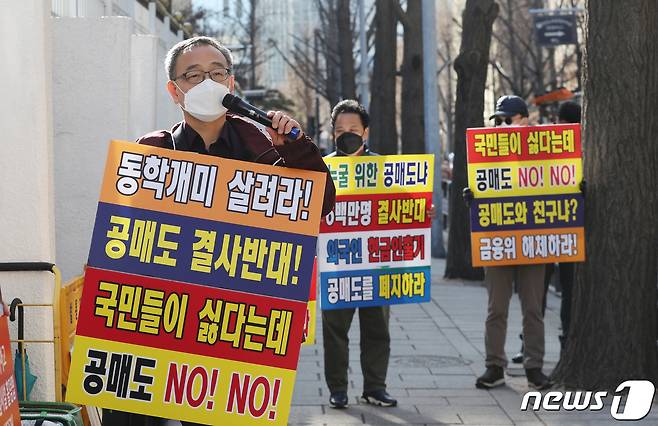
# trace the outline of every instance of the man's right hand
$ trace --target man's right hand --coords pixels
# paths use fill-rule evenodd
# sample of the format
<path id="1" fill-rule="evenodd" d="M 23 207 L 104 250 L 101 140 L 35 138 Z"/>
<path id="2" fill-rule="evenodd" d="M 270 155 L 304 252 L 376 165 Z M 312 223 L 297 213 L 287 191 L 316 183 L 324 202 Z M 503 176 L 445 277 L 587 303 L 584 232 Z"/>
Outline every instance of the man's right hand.
<path id="1" fill-rule="evenodd" d="M 474 195 L 472 191 L 471 191 L 469 187 L 467 187 L 463 189 L 462 195 L 465 203 L 467 207 L 470 207 L 470 205 L 473 199 L 474 199 Z"/>

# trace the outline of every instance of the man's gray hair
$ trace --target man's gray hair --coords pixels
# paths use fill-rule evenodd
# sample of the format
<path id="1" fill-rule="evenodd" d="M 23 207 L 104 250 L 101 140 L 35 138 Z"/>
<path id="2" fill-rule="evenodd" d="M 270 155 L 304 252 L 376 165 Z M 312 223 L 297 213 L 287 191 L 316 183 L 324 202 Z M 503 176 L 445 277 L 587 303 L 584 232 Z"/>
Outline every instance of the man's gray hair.
<path id="1" fill-rule="evenodd" d="M 214 47 L 222 53 L 227 62 L 227 66 L 231 71 L 233 67 L 233 59 L 230 50 L 214 38 L 203 36 L 197 36 L 180 42 L 173 46 L 168 52 L 165 58 L 165 70 L 170 80 L 174 80 L 176 76 L 175 74 L 176 64 L 179 56 L 183 53 L 197 46 L 204 45 L 208 45 Z"/>

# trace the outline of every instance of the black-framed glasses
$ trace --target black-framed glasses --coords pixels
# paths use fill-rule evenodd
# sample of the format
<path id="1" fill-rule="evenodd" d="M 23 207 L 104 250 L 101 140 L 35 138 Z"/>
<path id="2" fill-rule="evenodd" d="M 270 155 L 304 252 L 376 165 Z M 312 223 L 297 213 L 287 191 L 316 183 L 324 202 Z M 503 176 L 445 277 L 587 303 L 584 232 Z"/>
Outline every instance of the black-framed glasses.
<path id="1" fill-rule="evenodd" d="M 196 85 L 204 81 L 207 75 L 214 81 L 220 83 L 226 80 L 231 74 L 231 70 L 227 68 L 217 68 L 207 72 L 198 70 L 194 70 L 186 72 L 174 78 L 175 81 L 183 77 L 188 83 Z"/>
<path id="2" fill-rule="evenodd" d="M 506 117 L 503 119 L 499 117 L 495 117 L 495 126 L 499 126 L 502 125 L 503 122 L 508 125 L 511 125 L 513 121 L 511 117 Z"/>

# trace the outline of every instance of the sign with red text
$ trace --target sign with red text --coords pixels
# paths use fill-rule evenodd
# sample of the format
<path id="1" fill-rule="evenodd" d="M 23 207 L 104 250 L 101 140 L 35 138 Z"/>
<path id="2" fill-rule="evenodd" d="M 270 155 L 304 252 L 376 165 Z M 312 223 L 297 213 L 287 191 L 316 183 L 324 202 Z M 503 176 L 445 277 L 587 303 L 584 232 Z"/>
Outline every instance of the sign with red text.
<path id="1" fill-rule="evenodd" d="M 16 383 L 14 375 L 14 369 L 8 324 L 8 317 L 3 314 L 0 318 L 0 426 L 18 426 L 21 424 Z"/>
<path id="2" fill-rule="evenodd" d="M 475 128 L 467 130 L 468 184 L 474 195 L 470 210 L 472 261 L 474 266 L 492 266 L 585 261 L 584 230 L 584 200 L 579 188 L 582 177 L 582 155 L 580 124 L 551 125 L 515 127 Z"/>
<path id="3" fill-rule="evenodd" d="M 432 204 L 433 172 L 434 157 L 429 155 L 332 157 L 325 160 L 331 172 L 337 191 L 336 207 L 322 220 L 318 245 L 318 266 L 320 273 L 322 310 L 409 303 L 418 303 L 430 300 L 431 236 L 431 225 L 428 211 Z"/>
<path id="4" fill-rule="evenodd" d="M 111 144 L 92 238 L 66 398 L 71 402 L 205 424 L 287 424 L 300 348 L 303 338 L 325 179 L 322 173 L 275 167 L 115 141 Z"/>

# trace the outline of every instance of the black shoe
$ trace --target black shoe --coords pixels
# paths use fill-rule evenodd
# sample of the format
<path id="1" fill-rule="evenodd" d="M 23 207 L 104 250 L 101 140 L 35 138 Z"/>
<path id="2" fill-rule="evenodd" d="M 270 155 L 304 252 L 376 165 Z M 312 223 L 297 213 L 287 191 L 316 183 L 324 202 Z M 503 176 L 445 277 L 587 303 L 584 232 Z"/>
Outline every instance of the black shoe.
<path id="1" fill-rule="evenodd" d="M 519 336 L 520 340 L 521 338 L 522 343 L 520 351 L 517 354 L 512 357 L 512 362 L 516 364 L 520 364 L 523 363 L 524 355 L 524 349 L 523 336 L 521 333 Z"/>
<path id="2" fill-rule="evenodd" d="M 552 386 L 552 384 L 548 377 L 544 375 L 540 368 L 533 368 L 529 369 L 526 369 L 526 375 L 529 387 L 534 389 L 541 390 L 546 389 Z"/>
<path id="3" fill-rule="evenodd" d="M 476 387 L 482 389 L 488 389 L 504 385 L 505 383 L 504 371 L 502 367 L 498 366 L 490 366 L 486 369 L 485 373 L 476 380 Z"/>
<path id="4" fill-rule="evenodd" d="M 364 392 L 361 397 L 361 401 L 370 404 L 385 407 L 397 406 L 397 400 L 393 398 L 384 390 L 376 390 L 378 391 Z"/>
<path id="5" fill-rule="evenodd" d="M 343 391 L 339 391 L 335 392 L 332 392 L 330 396 L 330 405 L 331 407 L 340 409 L 348 407 L 348 397 L 347 392 Z"/>

